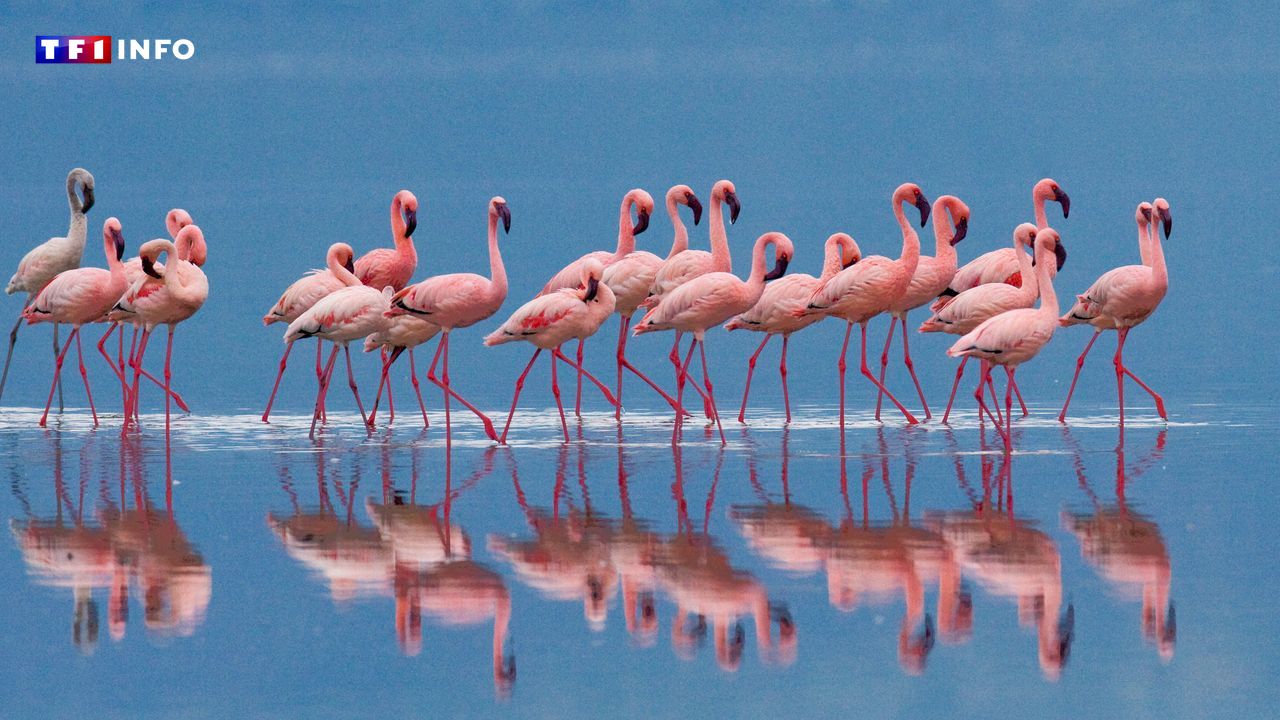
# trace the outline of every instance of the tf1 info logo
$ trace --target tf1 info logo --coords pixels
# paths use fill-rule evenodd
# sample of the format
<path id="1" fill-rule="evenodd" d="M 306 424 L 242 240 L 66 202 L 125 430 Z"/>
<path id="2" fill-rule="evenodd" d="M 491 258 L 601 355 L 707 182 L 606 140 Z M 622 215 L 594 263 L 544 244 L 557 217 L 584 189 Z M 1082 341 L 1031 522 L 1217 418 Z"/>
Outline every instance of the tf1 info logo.
<path id="1" fill-rule="evenodd" d="M 36 62 L 40 64 L 110 64 L 113 59 L 113 45 L 111 36 L 73 36 L 49 35 L 35 37 L 35 50 Z M 115 60 L 158 60 L 170 55 L 179 60 L 188 60 L 195 55 L 195 44 L 187 39 L 129 39 L 119 38 L 115 44 Z"/>

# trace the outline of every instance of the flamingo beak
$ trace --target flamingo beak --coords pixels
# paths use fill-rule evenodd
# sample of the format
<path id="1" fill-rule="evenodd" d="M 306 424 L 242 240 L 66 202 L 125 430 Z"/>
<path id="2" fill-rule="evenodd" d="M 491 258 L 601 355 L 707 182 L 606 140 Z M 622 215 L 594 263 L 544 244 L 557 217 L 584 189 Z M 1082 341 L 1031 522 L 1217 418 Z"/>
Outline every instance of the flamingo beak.
<path id="1" fill-rule="evenodd" d="M 502 221 L 505 232 L 509 233 L 511 222 L 511 214 L 508 206 L 504 203 L 496 204 L 496 209 Z"/>
<path id="2" fill-rule="evenodd" d="M 954 235 L 950 242 L 950 246 L 955 246 L 966 237 L 967 233 L 968 217 L 962 217 L 956 224 Z"/>
<path id="3" fill-rule="evenodd" d="M 344 266 L 347 270 L 353 274 L 355 274 L 354 260 L 353 256 L 349 255 L 345 261 Z"/>
<path id="4" fill-rule="evenodd" d="M 145 274 L 156 279 L 163 279 L 163 275 L 159 273 L 155 267 L 153 258 L 142 256 L 141 261 L 142 268 Z"/>
<path id="5" fill-rule="evenodd" d="M 703 210 L 703 206 L 697 198 L 691 191 L 686 194 L 686 203 L 693 213 L 694 221 L 695 226 L 699 224 Z"/>
<path id="6" fill-rule="evenodd" d="M 730 218 L 731 224 L 735 224 L 740 212 L 740 204 L 735 192 L 730 191 L 725 193 L 724 202 L 730 206 Z"/>
<path id="7" fill-rule="evenodd" d="M 928 220 L 930 214 L 931 208 L 930 204 L 926 197 L 922 193 L 918 193 L 914 204 L 920 213 L 920 226 L 924 227 Z"/>
<path id="8" fill-rule="evenodd" d="M 861 258 L 856 255 L 846 263 L 843 264 L 843 268 L 846 269 L 856 264 Z"/>
<path id="9" fill-rule="evenodd" d="M 1062 242 L 1058 241 L 1055 246 L 1054 250 L 1057 264 L 1057 270 L 1060 271 L 1065 264 L 1067 257 L 1067 252 Z"/>
<path id="10" fill-rule="evenodd" d="M 1168 208 L 1161 207 L 1158 211 L 1162 222 L 1165 238 L 1168 239 L 1171 233 L 1173 223 L 1171 214 Z"/>
<path id="11" fill-rule="evenodd" d="M 583 297 L 583 302 L 591 302 L 596 298 L 598 290 L 599 282 L 597 278 L 591 277 L 588 281 L 586 289 L 586 293 Z"/>
<path id="12" fill-rule="evenodd" d="M 125 249 L 125 241 L 120 231 L 112 227 L 111 233 L 116 251 L 117 260 L 121 260 L 123 257 Z"/>
<path id="13" fill-rule="evenodd" d="M 417 217 L 417 211 L 412 209 L 405 212 L 406 225 L 405 232 L 405 237 L 411 237 L 416 228 L 417 224 L 416 215 Z"/>
<path id="14" fill-rule="evenodd" d="M 633 229 L 633 235 L 637 235 L 643 233 L 648 228 L 649 222 L 649 213 L 643 209 L 637 211 L 637 221 Z"/>
<path id="15" fill-rule="evenodd" d="M 1064 219 L 1069 217 L 1070 203 L 1070 198 L 1061 188 L 1055 187 L 1053 191 L 1054 195 L 1053 199 L 1061 205 L 1063 212 Z"/>
<path id="16" fill-rule="evenodd" d="M 775 262 L 775 265 L 771 271 L 765 275 L 764 280 L 767 282 L 780 278 L 785 274 L 790 258 L 783 256 L 778 256 Z"/>
<path id="17" fill-rule="evenodd" d="M 95 202 L 94 191 L 92 187 L 85 185 L 87 186 L 82 186 L 83 201 L 81 213 L 87 213 L 94 204 Z"/>

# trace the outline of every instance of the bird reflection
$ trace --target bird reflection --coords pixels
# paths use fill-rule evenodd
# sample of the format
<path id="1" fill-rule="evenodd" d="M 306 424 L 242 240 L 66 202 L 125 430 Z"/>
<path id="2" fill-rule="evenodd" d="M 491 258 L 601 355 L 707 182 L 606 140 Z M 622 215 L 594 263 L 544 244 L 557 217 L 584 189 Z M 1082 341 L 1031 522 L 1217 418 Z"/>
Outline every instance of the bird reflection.
<path id="1" fill-rule="evenodd" d="M 99 606 L 92 593 L 106 590 L 109 634 L 117 642 L 126 636 L 131 588 L 142 605 L 144 625 L 150 633 L 161 636 L 191 636 L 203 622 L 212 596 L 212 571 L 180 528 L 172 507 L 172 467 L 166 463 L 166 500 L 163 509 L 153 506 L 142 469 L 138 439 L 121 444 L 118 496 L 103 473 L 96 498 L 87 497 L 91 446 L 81 449 L 81 474 L 77 495 L 73 498 L 63 476 L 61 439 L 54 444 L 55 511 L 52 517 L 41 518 L 32 515 L 11 525 L 30 572 L 39 584 L 71 588 L 75 604 L 71 640 L 86 655 L 96 650 L 100 629 Z M 24 495 L 21 499 L 24 508 L 31 508 Z M 22 494 L 20 485 L 14 484 L 15 493 Z"/>
<path id="2" fill-rule="evenodd" d="M 1067 431 L 1063 430 L 1074 451 L 1075 470 L 1079 484 L 1092 506 L 1092 512 L 1062 512 L 1061 519 L 1063 527 L 1073 533 L 1080 543 L 1082 556 L 1101 576 L 1124 594 L 1140 596 L 1142 605 L 1141 631 L 1145 640 L 1155 645 L 1161 658 L 1167 662 L 1173 658 L 1176 636 L 1175 606 L 1170 598 L 1171 564 L 1168 550 L 1157 523 L 1127 506 L 1125 495 L 1126 482 L 1139 476 L 1162 456 L 1165 447 L 1166 429 L 1158 433 L 1155 446 L 1131 469 L 1127 468 L 1123 443 L 1116 450 L 1115 486 L 1115 504 L 1105 503 L 1097 496 L 1087 478 L 1079 446 Z"/>

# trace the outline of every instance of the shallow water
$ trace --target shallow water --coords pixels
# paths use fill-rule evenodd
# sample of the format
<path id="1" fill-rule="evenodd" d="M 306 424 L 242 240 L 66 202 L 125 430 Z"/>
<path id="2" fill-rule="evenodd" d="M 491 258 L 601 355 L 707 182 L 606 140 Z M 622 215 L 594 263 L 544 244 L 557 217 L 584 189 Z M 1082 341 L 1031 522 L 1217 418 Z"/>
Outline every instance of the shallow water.
<path id="1" fill-rule="evenodd" d="M 12 489 L 1 505 L 11 520 L 13 550 L 0 556 L 5 712 L 21 715 L 350 717 L 381 713 L 689 716 L 751 713 L 986 716 L 1002 707 L 1035 707 L 1037 716 L 1264 716 L 1274 704 L 1274 559 L 1276 499 L 1264 470 L 1276 424 L 1265 411 L 1197 405 L 1166 425 L 1141 408 L 1127 420 L 1123 446 L 1105 409 L 1060 427 L 1043 408 L 1015 426 L 1016 453 L 1006 458 L 970 413 L 952 425 L 906 428 L 854 414 L 842 437 L 828 408 L 804 408 L 790 427 L 763 413 L 747 430 L 734 423 L 723 451 L 693 422 L 680 449 L 672 449 L 668 416 L 631 414 L 621 433 L 607 414 L 569 422 L 575 441 L 562 445 L 555 411 L 529 412 L 513 430 L 511 448 L 495 448 L 461 417 L 449 451 L 440 427 L 424 432 L 402 414 L 393 429 L 366 437 L 354 417 L 335 414 L 315 444 L 304 438 L 310 417 L 280 417 L 268 428 L 249 415 L 177 417 L 167 458 L 161 416 L 143 416 L 144 433 L 121 445 L 116 417 L 94 432 L 85 414 L 70 411 L 46 431 L 34 429 L 36 410 L 6 411 L 0 422 L 0 448 Z"/>

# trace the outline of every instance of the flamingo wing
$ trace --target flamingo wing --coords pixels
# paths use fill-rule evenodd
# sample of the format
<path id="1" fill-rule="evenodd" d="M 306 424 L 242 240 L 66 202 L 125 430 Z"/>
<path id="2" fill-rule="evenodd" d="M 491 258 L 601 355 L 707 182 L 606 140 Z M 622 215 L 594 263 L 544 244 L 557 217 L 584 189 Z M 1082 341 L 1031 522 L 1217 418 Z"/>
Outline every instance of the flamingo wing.
<path id="1" fill-rule="evenodd" d="M 986 320 L 973 330 L 957 340 L 947 352 L 949 356 L 956 357 L 967 355 L 999 362 L 1026 355 L 1029 350 L 1033 356 L 1052 335 L 1055 323 L 1042 323 L 1037 309 L 1026 308 L 1006 312 Z"/>
<path id="2" fill-rule="evenodd" d="M 538 296 L 518 308 L 500 327 L 485 337 L 485 344 L 490 345 L 530 338 L 557 330 L 561 323 L 575 319 L 579 316 L 588 312 L 587 306 L 578 295 L 577 290 L 564 289 L 550 294 Z"/>

